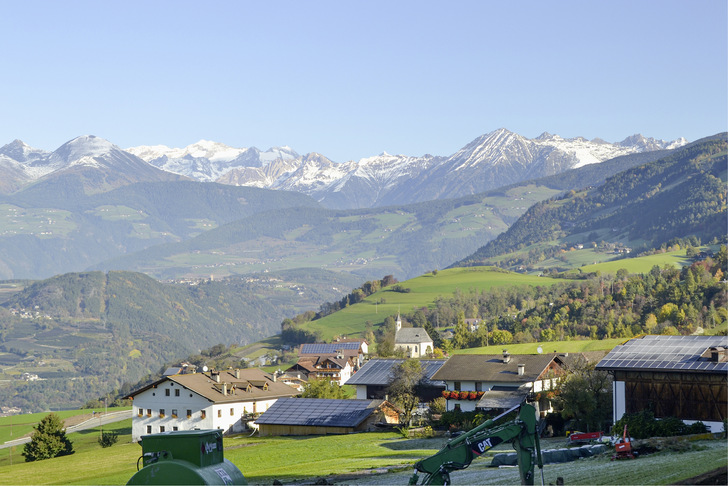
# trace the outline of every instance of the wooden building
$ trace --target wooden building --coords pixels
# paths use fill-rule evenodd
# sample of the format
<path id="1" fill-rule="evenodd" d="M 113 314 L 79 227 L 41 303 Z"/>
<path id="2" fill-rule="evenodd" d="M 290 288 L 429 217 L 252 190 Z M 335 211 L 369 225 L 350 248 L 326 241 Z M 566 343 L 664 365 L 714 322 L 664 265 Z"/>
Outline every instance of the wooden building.
<path id="1" fill-rule="evenodd" d="M 676 417 L 687 423 L 700 421 L 709 426 L 714 433 L 722 430 L 722 422 L 728 414 L 728 336 L 650 336 L 636 338 L 616 347 L 597 364 L 597 369 L 607 371 L 614 376 L 614 422 L 618 420 L 626 413 L 635 413 L 647 409 L 651 409 L 657 418 Z"/>

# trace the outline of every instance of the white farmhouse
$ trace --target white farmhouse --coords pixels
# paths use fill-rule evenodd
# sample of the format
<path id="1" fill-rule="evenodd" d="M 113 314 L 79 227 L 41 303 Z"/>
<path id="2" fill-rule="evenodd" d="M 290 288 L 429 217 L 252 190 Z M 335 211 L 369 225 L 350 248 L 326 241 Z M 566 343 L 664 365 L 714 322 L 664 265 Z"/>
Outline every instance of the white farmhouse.
<path id="1" fill-rule="evenodd" d="M 440 380 L 446 382 L 446 388 L 447 410 L 472 411 L 476 409 L 507 409 L 519 404 L 526 399 L 537 402 L 540 412 L 544 414 L 552 409 L 548 393 L 556 387 L 558 378 L 564 373 L 562 360 L 556 353 L 532 355 L 511 355 L 505 350 L 502 357 L 491 355 L 454 355 L 432 376 L 432 380 Z"/>
<path id="2" fill-rule="evenodd" d="M 168 375 L 130 394 L 133 404 L 132 441 L 138 441 L 142 435 L 169 431 L 199 429 L 221 429 L 225 434 L 244 431 L 247 421 L 264 412 L 279 398 L 295 396 L 299 393 L 296 389 L 275 380 L 274 376 L 257 369 L 240 369 L 220 372 L 192 373 Z"/>

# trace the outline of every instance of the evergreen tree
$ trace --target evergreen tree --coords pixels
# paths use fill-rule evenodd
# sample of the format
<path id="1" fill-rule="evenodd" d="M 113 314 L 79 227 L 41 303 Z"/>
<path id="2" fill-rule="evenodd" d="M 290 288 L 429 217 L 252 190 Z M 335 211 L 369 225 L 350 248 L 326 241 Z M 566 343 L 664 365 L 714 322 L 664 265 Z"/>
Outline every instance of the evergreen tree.
<path id="1" fill-rule="evenodd" d="M 24 450 L 22 454 L 25 458 L 25 462 L 29 462 L 51 458 L 59 456 L 69 455 L 74 452 L 72 443 L 66 436 L 64 424 L 60 417 L 54 413 L 50 413 L 37 424 L 31 437 L 31 441 L 24 446 Z"/>

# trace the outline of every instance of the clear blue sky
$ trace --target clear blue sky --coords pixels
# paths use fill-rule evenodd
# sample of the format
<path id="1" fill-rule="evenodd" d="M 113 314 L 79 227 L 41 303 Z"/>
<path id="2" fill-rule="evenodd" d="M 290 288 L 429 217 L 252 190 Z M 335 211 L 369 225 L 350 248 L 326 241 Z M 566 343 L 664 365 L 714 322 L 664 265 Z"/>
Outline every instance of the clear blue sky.
<path id="1" fill-rule="evenodd" d="M 81 134 L 95 134 L 123 147 L 158 144 L 181 147 L 205 138 L 237 147 L 288 145 L 300 153 L 319 152 L 338 162 L 382 153 L 450 155 L 481 134 L 503 127 L 532 139 L 545 131 L 568 137 L 598 137 L 614 142 L 638 132 L 656 138 L 693 140 L 728 129 L 728 17 L 726 0 L 586 1 L 299 1 L 19 1 L 1 0 L 0 5 L 0 146 L 18 138 L 35 147 L 50 150 Z"/>

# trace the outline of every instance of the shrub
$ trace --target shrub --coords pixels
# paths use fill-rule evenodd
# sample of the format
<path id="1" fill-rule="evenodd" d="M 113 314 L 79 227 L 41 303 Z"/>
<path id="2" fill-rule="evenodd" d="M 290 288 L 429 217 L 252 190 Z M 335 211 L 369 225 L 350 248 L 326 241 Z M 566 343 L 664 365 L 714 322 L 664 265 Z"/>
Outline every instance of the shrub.
<path id="1" fill-rule="evenodd" d="M 116 431 L 110 431 L 106 432 L 102 432 L 102 433 L 97 442 L 104 448 L 110 447 L 118 441 L 118 435 Z"/>
<path id="2" fill-rule="evenodd" d="M 681 420 L 674 417 L 668 417 L 661 419 L 656 419 L 652 411 L 648 410 L 643 410 L 633 414 L 625 414 L 614 426 L 613 433 L 617 435 L 621 435 L 626 424 L 628 432 L 632 438 L 639 439 L 643 439 L 653 437 L 669 437 L 683 435 L 698 434 L 707 432 L 707 427 L 701 422 L 697 422 L 689 426 L 682 422 Z"/>

